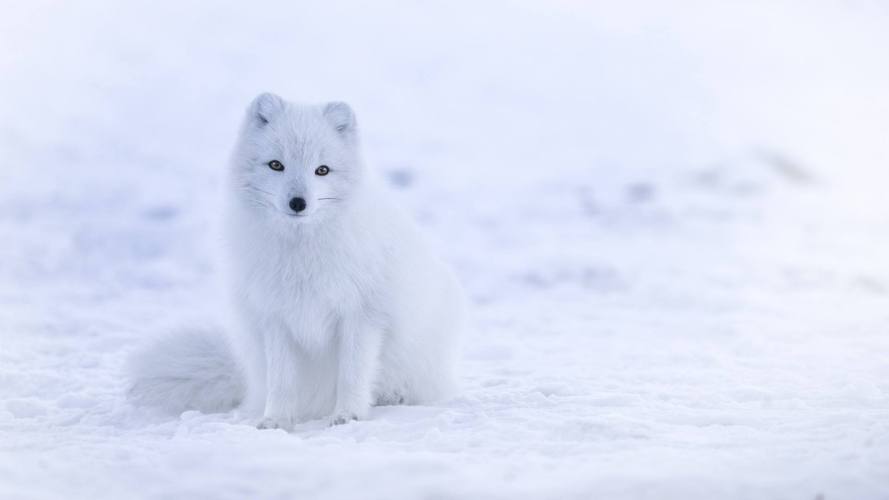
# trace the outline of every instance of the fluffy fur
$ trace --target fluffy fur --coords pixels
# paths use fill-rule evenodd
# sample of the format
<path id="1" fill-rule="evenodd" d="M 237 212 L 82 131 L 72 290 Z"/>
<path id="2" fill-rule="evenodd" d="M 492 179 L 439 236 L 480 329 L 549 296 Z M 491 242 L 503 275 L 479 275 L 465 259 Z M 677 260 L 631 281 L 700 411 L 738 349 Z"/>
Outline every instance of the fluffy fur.
<path id="1" fill-rule="evenodd" d="M 130 367 L 132 384 L 129 393 L 132 400 L 139 405 L 155 407 L 167 412 L 177 414 L 187 410 L 198 409 L 205 412 L 216 412 L 227 411 L 241 403 L 246 392 L 244 375 L 234 359 L 226 339 L 220 337 L 219 331 L 199 328 L 183 328 L 138 352 L 130 360 Z"/>
<path id="2" fill-rule="evenodd" d="M 327 416 L 333 425 L 365 417 L 372 404 L 424 403 L 448 396 L 454 387 L 454 363 L 464 310 L 462 292 L 449 270 L 425 247 L 414 225 L 365 172 L 359 149 L 357 124 L 352 110 L 344 103 L 309 106 L 294 105 L 272 94 L 261 94 L 250 104 L 232 159 L 225 218 L 232 305 L 238 319 L 228 351 L 224 336 L 190 332 L 170 338 L 139 355 L 133 366 L 132 398 L 172 410 L 218 411 L 239 404 L 245 413 L 259 418 L 259 426 L 290 428 L 296 422 Z M 306 209 L 296 213 L 289 204 L 295 196 L 306 200 Z M 280 172 L 267 166 L 274 159 L 284 164 Z M 328 175 L 315 175 L 317 166 L 329 166 Z"/>

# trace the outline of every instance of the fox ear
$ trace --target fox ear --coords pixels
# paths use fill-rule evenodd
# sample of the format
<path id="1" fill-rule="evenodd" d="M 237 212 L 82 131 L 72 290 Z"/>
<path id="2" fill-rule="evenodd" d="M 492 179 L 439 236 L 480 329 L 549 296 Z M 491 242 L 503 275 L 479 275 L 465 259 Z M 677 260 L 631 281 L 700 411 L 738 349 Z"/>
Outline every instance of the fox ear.
<path id="1" fill-rule="evenodd" d="M 323 114 L 338 133 L 344 135 L 354 131 L 356 124 L 355 116 L 350 106 L 344 102 L 335 101 L 327 103 L 324 107 Z"/>
<path id="2" fill-rule="evenodd" d="M 262 127 L 269 123 L 274 117 L 284 109 L 284 102 L 282 98 L 274 94 L 266 92 L 258 95 L 251 103 L 248 109 L 248 119 L 258 127 Z"/>

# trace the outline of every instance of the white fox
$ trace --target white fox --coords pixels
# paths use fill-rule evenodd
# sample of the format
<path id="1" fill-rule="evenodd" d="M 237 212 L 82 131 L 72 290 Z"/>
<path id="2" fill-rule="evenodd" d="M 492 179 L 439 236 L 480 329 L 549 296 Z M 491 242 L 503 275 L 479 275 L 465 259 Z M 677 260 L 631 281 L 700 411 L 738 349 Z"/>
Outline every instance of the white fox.
<path id="1" fill-rule="evenodd" d="M 204 329 L 184 330 L 136 354 L 131 365 L 131 400 L 172 410 L 225 411 L 237 406 L 249 417 L 256 417 L 260 428 L 291 428 L 296 422 L 325 417 L 334 425 L 366 417 L 372 404 L 417 404 L 440 399 L 452 394 L 458 341 L 464 314 L 464 295 L 447 267 L 430 253 L 409 218 L 395 207 L 383 189 L 366 174 L 359 150 L 356 120 L 350 106 L 338 101 L 319 106 L 299 106 L 267 92 L 251 102 L 234 152 L 228 188 L 230 195 L 224 222 L 228 230 L 228 271 L 237 323 L 229 335 Z"/>

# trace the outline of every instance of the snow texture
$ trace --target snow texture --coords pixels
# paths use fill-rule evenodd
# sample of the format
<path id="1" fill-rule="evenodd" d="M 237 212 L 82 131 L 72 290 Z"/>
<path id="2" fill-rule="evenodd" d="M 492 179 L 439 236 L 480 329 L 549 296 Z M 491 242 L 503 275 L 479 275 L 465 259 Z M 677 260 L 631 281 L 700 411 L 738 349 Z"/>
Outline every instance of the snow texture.
<path id="1" fill-rule="evenodd" d="M 203 3 L 185 2 L 4 2 L 0 23 L 0 498 L 432 498 L 885 499 L 889 497 L 889 200 L 885 193 L 889 155 L 889 9 L 881 2 L 372 2 Z M 461 396 L 433 406 L 375 408 L 368 420 L 330 428 L 322 420 L 301 424 L 292 434 L 247 426 L 235 412 L 165 416 L 134 407 L 125 399 L 124 361 L 142 344 L 179 328 L 226 321 L 217 284 L 221 180 L 243 109 L 262 90 L 303 102 L 348 101 L 358 113 L 368 165 L 390 182 L 399 201 L 419 220 L 432 244 L 455 267 L 474 304 L 461 367 Z"/>

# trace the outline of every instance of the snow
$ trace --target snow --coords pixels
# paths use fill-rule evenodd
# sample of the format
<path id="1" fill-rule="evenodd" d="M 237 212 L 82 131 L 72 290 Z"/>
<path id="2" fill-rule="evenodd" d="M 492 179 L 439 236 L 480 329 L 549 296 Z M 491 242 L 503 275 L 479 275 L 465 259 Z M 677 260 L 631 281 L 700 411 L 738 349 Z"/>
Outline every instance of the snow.
<path id="1" fill-rule="evenodd" d="M 878 2 L 663 3 L 561 2 L 338 3 L 130 2 L 7 3 L 0 28 L 0 331 L 0 498 L 784 498 L 889 499 L 889 201 L 884 192 L 889 154 L 888 8 Z M 302 101 L 348 100 L 358 112 L 367 157 L 459 274 L 474 304 L 465 346 L 461 396 L 431 407 L 376 407 L 369 420 L 330 428 L 320 421 L 304 423 L 292 433 L 255 429 L 233 414 L 165 416 L 130 406 L 123 396 L 122 367 L 130 351 L 176 325 L 217 320 L 219 184 L 241 114 L 249 99 L 265 89 Z"/>

